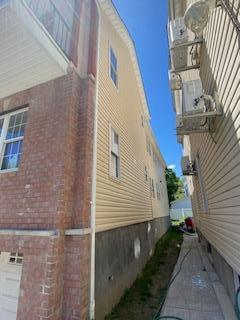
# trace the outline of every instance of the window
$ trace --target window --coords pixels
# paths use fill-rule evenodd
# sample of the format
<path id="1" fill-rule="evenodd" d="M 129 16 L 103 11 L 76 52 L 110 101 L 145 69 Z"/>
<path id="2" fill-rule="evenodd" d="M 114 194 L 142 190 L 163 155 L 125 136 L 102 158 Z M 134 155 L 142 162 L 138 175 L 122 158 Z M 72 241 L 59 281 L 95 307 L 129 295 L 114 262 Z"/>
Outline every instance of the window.
<path id="1" fill-rule="evenodd" d="M 156 184 L 156 188 L 157 198 L 159 201 L 161 198 L 161 188 L 159 184 Z"/>
<path id="2" fill-rule="evenodd" d="M 154 181 L 151 177 L 150 179 L 150 184 L 151 194 L 152 198 L 155 198 L 155 192 Z"/>
<path id="3" fill-rule="evenodd" d="M 23 254 L 21 253 L 11 252 L 9 260 L 10 265 L 11 264 L 22 265 L 23 261 Z"/>
<path id="4" fill-rule="evenodd" d="M 110 74 L 111 78 L 113 81 L 116 87 L 118 87 L 118 65 L 116 56 L 112 48 L 110 48 Z"/>
<path id="5" fill-rule="evenodd" d="M 148 152 L 151 157 L 152 152 L 151 148 L 151 144 L 148 138 L 146 136 L 146 144 L 147 154 Z"/>
<path id="6" fill-rule="evenodd" d="M 112 177 L 119 179 L 120 177 L 120 166 L 119 147 L 119 136 L 115 131 L 115 130 L 111 128 L 111 144 L 110 163 L 110 173 Z"/>
<path id="7" fill-rule="evenodd" d="M 152 154 L 152 150 L 150 140 L 149 142 L 149 153 L 150 157 Z"/>
<path id="8" fill-rule="evenodd" d="M 77 22 L 78 17 L 78 13 L 74 13 L 75 5 L 75 1 L 73 0 L 26 0 L 26 2 L 29 7 L 44 26 L 53 38 L 65 53 L 70 56 L 72 55 L 71 48 L 74 43 L 74 23 Z"/>
<path id="9" fill-rule="evenodd" d="M 145 165 L 144 170 L 145 180 L 148 181 L 148 171 L 146 166 Z"/>
<path id="10" fill-rule="evenodd" d="M 27 110 L 21 111 L 23 110 L 12 113 L 10 113 L 1 117 L 0 118 L 0 171 L 9 170 L 13 170 L 18 168 L 21 156 L 22 150 L 22 146 L 27 118 Z"/>

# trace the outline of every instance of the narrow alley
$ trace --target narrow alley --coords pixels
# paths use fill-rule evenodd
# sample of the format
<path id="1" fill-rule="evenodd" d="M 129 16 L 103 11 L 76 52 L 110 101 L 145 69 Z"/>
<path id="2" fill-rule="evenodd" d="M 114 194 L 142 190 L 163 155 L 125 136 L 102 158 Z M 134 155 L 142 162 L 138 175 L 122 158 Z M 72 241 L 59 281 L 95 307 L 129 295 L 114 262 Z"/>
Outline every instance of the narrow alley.
<path id="1" fill-rule="evenodd" d="M 186 320 L 237 320 L 230 299 L 225 290 L 207 257 L 201 248 L 197 236 L 185 236 L 179 258 L 174 270 L 173 277 L 180 271 L 170 288 L 164 305 L 162 311 L 161 316 L 173 316 Z"/>

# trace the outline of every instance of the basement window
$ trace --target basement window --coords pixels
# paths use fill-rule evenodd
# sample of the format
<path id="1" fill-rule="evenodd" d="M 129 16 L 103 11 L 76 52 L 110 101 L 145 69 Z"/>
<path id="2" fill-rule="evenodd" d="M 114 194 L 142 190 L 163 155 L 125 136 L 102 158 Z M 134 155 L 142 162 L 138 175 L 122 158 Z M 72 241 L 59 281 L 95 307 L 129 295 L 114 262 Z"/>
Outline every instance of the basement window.
<path id="1" fill-rule="evenodd" d="M 22 265 L 23 261 L 23 254 L 21 253 L 13 252 L 12 251 L 10 255 L 9 262 L 10 264 L 21 265 Z"/>
<path id="2" fill-rule="evenodd" d="M 110 173 L 111 177 L 118 179 L 120 178 L 120 161 L 119 142 L 119 136 L 113 128 L 111 128 L 110 131 Z"/>
<path id="3" fill-rule="evenodd" d="M 116 87 L 118 87 L 118 64 L 116 56 L 112 48 L 110 46 L 110 76 Z"/>
<path id="4" fill-rule="evenodd" d="M 25 128 L 27 120 L 27 110 L 22 110 L 10 113 L 0 117 L 0 171 L 11 171 L 16 170 L 19 166 L 20 161 L 22 152 L 22 147 L 24 136 Z"/>

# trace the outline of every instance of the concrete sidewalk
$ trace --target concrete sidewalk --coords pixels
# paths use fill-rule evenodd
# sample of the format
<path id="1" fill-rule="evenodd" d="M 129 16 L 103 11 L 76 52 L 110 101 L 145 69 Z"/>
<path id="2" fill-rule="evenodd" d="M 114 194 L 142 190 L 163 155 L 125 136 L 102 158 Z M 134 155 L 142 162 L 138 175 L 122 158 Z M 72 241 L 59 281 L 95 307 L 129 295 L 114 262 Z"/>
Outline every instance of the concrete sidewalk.
<path id="1" fill-rule="evenodd" d="M 176 316 L 181 318 L 184 320 L 237 320 L 230 299 L 227 295 L 225 290 L 204 253 L 199 245 L 197 236 L 184 236 L 184 240 L 180 255 L 174 271 L 173 276 L 176 274 L 179 269 L 180 264 L 184 256 L 189 252 L 189 253 L 183 263 L 181 271 L 169 289 L 167 297 L 162 311 L 161 316 Z"/>

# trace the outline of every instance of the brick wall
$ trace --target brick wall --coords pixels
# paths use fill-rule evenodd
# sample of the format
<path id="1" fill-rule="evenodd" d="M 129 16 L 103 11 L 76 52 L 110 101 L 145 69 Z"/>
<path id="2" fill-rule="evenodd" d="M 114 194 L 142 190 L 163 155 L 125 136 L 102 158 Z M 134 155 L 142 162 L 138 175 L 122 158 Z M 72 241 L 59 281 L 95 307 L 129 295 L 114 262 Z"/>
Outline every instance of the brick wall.
<path id="1" fill-rule="evenodd" d="M 95 83 L 91 77 L 82 80 L 74 72 L 63 77 L 17 94 L 7 99 L 0 101 L 0 112 L 10 111 L 25 104 L 29 106 L 27 127 L 25 133 L 21 163 L 18 171 L 13 173 L 0 173 L 0 229 L 37 229 L 62 230 L 68 228 L 82 228 L 90 226 L 92 175 L 92 167 Z M 23 268 L 17 320 L 55 320 L 62 319 L 66 320 L 87 319 L 89 302 L 90 260 L 90 236 L 64 236 L 62 231 L 56 231 L 59 236 L 51 237 L 34 237 L 6 236 L 0 235 L 0 251 L 7 252 L 21 252 L 24 256 Z"/>
<path id="2" fill-rule="evenodd" d="M 23 143 L 22 156 L 18 171 L 9 173 L 0 173 L 0 229 L 43 230 L 56 230 L 53 236 L 30 235 L 26 236 L 0 234 L 0 252 L 20 252 L 24 255 L 17 320 L 80 320 L 88 319 L 89 304 L 91 241 L 90 235 L 82 236 L 64 236 L 64 229 L 86 228 L 90 227 L 94 120 L 95 102 L 95 82 L 92 76 L 81 79 L 75 71 L 71 71 L 67 75 L 0 100 L 0 115 L 28 105 L 28 116 Z M 90 75 L 96 75 L 97 24 L 98 18 L 96 5 L 92 5 L 91 14 L 92 33 L 89 43 L 89 58 L 88 67 Z"/>
<path id="3" fill-rule="evenodd" d="M 89 290 L 90 268 L 90 252 L 91 240 L 89 235 L 82 237 L 74 237 L 70 236 L 65 238 L 65 261 L 63 277 L 64 286 L 63 307 L 63 320 L 87 320 L 89 312 Z"/>
<path id="4" fill-rule="evenodd" d="M 73 73 L 41 85 L 37 86 L 8 98 L 0 101 L 0 112 L 10 111 L 25 104 L 29 107 L 27 124 L 25 133 L 21 163 L 18 171 L 11 173 L 0 173 L 0 228 L 37 229 L 72 228 L 76 226 L 88 226 L 89 220 L 88 216 L 91 196 L 92 142 L 93 136 L 94 84 L 91 79 L 82 80 L 73 72 Z"/>
<path id="5" fill-rule="evenodd" d="M 17 320 L 43 320 L 45 319 L 52 320 L 62 319 L 62 286 L 63 282 L 62 277 L 62 272 L 64 256 L 64 237 L 59 234 L 61 233 L 56 233 L 56 235 L 44 237 L 38 236 L 0 235 L 0 248 L 7 252 L 15 252 L 20 251 L 24 255 L 19 299 Z"/>

